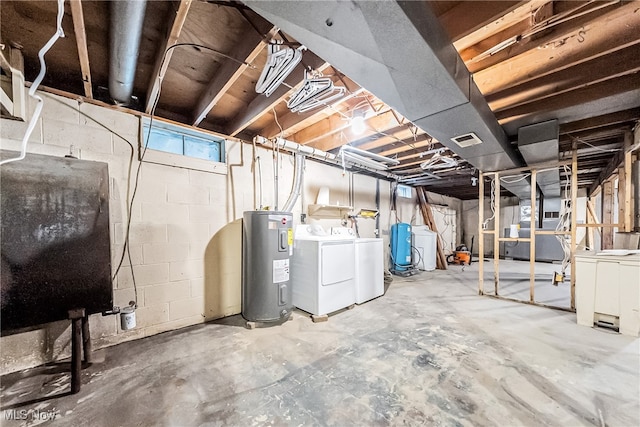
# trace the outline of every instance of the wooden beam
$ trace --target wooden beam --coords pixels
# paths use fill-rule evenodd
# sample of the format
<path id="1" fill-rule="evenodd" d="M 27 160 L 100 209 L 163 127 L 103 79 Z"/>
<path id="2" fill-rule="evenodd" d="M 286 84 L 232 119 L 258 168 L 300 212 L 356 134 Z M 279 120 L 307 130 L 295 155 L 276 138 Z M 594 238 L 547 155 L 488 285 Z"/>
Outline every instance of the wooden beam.
<path id="1" fill-rule="evenodd" d="M 303 83 L 305 67 L 301 62 L 277 89 L 268 97 L 261 95 L 256 96 L 241 113 L 236 116 L 226 128 L 226 134 L 230 136 L 235 136 L 253 123 L 279 103 L 285 100 L 288 95 L 296 88 Z M 330 66 L 330 65 L 310 51 L 305 51 L 303 59 L 304 63 L 315 70 L 322 71 Z"/>
<path id="2" fill-rule="evenodd" d="M 624 179 L 621 178 L 621 185 L 623 189 L 622 198 L 619 198 L 619 204 L 623 207 L 622 211 L 622 215 L 619 219 L 619 222 L 624 224 L 623 231 L 628 232 L 633 232 L 633 217 L 632 196 L 632 152 L 630 148 L 633 142 L 632 132 L 627 132 L 625 136 L 624 152 L 625 152 L 622 170 L 624 173 Z"/>
<path id="3" fill-rule="evenodd" d="M 342 121 L 337 129 L 332 129 L 328 135 L 319 139 L 315 139 L 310 145 L 316 148 L 326 151 L 339 147 L 360 138 L 383 133 L 402 124 L 406 119 L 390 109 L 382 112 L 377 115 L 365 120 L 365 130 L 363 134 L 356 136 L 351 133 L 349 121 Z"/>
<path id="4" fill-rule="evenodd" d="M 368 150 L 374 150 L 399 141 L 408 140 L 413 140 L 414 136 L 423 138 L 426 133 L 419 128 L 415 128 L 416 133 L 411 129 L 411 125 L 407 123 L 407 126 L 401 126 L 398 130 L 386 132 L 386 135 L 375 135 L 379 137 L 369 141 L 362 143 L 355 142 L 358 148 Z"/>
<path id="5" fill-rule="evenodd" d="M 162 81 L 167 70 L 174 50 L 166 50 L 177 43 L 193 0 L 180 0 L 176 10 L 172 9 L 167 17 L 168 24 L 166 30 L 166 36 L 162 42 L 151 77 L 147 94 L 145 112 L 150 113 L 159 96 Z"/>
<path id="6" fill-rule="evenodd" d="M 499 14 L 497 18 L 468 34 L 454 34 L 454 22 L 450 23 L 446 16 L 444 18 L 440 18 L 446 30 L 454 41 L 454 45 L 459 52 L 484 40 L 524 20 L 528 20 L 537 9 L 552 0 L 530 0 L 532 1 L 510 2 L 512 4 L 505 4 L 506 8 Z M 465 2 L 467 7 L 473 8 L 473 12 L 468 11 L 465 15 L 474 15 L 480 9 L 484 9 L 484 2 L 482 8 L 479 7 L 470 2 Z M 456 18 L 451 15 L 452 20 Z"/>
<path id="7" fill-rule="evenodd" d="M 640 39 L 637 43 L 581 63 L 572 67 L 548 74 L 540 78 L 507 88 L 485 97 L 491 108 L 495 112 L 545 99 L 611 79 L 640 71 Z"/>
<path id="8" fill-rule="evenodd" d="M 474 74 L 474 80 L 482 93 L 486 96 L 514 85 L 538 78 L 548 73 L 555 72 L 609 52 L 637 43 L 637 35 L 640 30 L 640 13 L 637 13 L 637 4 L 633 2 L 623 4 L 612 11 L 593 19 L 589 16 L 558 25 L 550 34 L 530 43 L 517 44 L 489 57 L 493 66 L 479 70 L 478 64 L 466 64 Z"/>
<path id="9" fill-rule="evenodd" d="M 76 42 L 81 69 L 83 84 L 86 97 L 93 98 L 91 76 L 88 53 L 86 32 L 82 4 L 82 0 L 69 0 L 70 4 Z"/>
<path id="10" fill-rule="evenodd" d="M 577 194 L 578 190 L 577 175 L 578 168 L 577 149 L 577 141 L 572 141 L 572 152 L 571 179 L 570 200 L 572 212 L 570 216 L 570 230 L 571 234 L 570 249 L 570 308 L 575 309 L 576 268 L 575 258 L 577 246 Z"/>
<path id="11" fill-rule="evenodd" d="M 594 117 L 560 125 L 560 135 L 563 135 L 596 129 L 604 126 L 613 125 L 636 121 L 640 118 L 640 106 L 639 108 L 635 108 Z"/>
<path id="12" fill-rule="evenodd" d="M 283 130 L 282 135 L 286 138 L 336 113 L 336 110 L 341 112 L 346 113 L 354 106 L 361 102 L 360 95 L 364 94 L 366 91 L 346 76 L 344 76 L 340 85 L 344 85 L 347 89 L 347 95 L 331 104 L 331 106 L 326 108 L 313 110 L 303 113 L 297 113 L 289 112 L 277 118 Z M 261 135 L 269 139 L 281 134 L 280 127 L 274 122 L 260 131 Z"/>
<path id="13" fill-rule="evenodd" d="M 495 114 L 501 125 L 503 125 L 518 118 L 554 111 L 594 101 L 605 97 L 632 91 L 638 89 L 638 77 L 635 73 L 600 82 L 554 95 L 500 111 Z"/>
<path id="14" fill-rule="evenodd" d="M 397 146 L 377 153 L 378 155 L 388 156 L 422 148 L 426 148 L 433 144 L 437 143 L 436 140 L 431 138 L 427 135 L 423 134 L 418 141 L 396 141 Z"/>
<path id="15" fill-rule="evenodd" d="M 618 169 L 625 159 L 626 150 L 622 150 L 615 153 L 615 154 L 609 163 L 602 171 L 598 177 L 595 181 L 590 187 L 588 191 L 589 196 L 593 195 L 598 187 L 607 180 L 608 180 L 613 173 Z M 631 138 L 631 132 L 627 132 L 625 135 L 625 141 L 627 138 Z"/>
<path id="16" fill-rule="evenodd" d="M 613 224 L 613 180 L 608 180 L 602 184 L 603 188 L 602 195 L 602 218 L 603 224 Z M 602 233 L 602 249 L 613 249 L 613 227 L 604 227 Z"/>
<path id="17" fill-rule="evenodd" d="M 260 31 L 267 34 L 267 38 L 263 39 L 258 33 L 250 28 L 245 29 L 243 41 L 234 49 L 233 55 L 238 62 L 229 60 L 224 62 L 216 73 L 214 78 L 210 81 L 206 89 L 198 101 L 192 115 L 193 119 L 192 121 L 194 126 L 199 125 L 213 108 L 243 74 L 247 67 L 244 63 L 251 64 L 264 48 L 268 40 L 277 34 L 278 29 L 262 19 Z"/>

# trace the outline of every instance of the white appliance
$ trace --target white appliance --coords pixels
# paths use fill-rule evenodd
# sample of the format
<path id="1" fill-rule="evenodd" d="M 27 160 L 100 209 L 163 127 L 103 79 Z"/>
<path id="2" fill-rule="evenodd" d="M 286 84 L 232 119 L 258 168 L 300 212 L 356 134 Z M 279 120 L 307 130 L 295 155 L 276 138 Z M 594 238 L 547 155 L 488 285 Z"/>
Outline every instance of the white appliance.
<path id="1" fill-rule="evenodd" d="M 381 238 L 358 238 L 355 242 L 356 287 L 356 303 L 361 304 L 384 294 L 384 267 L 383 242 Z"/>
<path id="2" fill-rule="evenodd" d="M 361 304 L 384 294 L 384 266 L 383 243 L 382 238 L 355 238 L 355 275 L 356 303 Z M 343 235 L 354 236 L 353 229 L 345 227 L 333 227 L 331 230 L 332 235 Z"/>
<path id="3" fill-rule="evenodd" d="M 349 234 L 337 235 L 329 235 L 322 227 L 315 225 L 299 225 L 296 229 L 294 240 L 294 249 L 291 261 L 291 281 L 294 306 L 315 315 L 324 315 L 352 305 L 356 302 L 355 277 L 355 237 Z"/>
<path id="4" fill-rule="evenodd" d="M 413 232 L 415 236 L 414 245 L 418 254 L 418 260 L 417 267 L 419 270 L 432 271 L 436 269 L 437 237 L 437 233 L 430 230 L 428 226 L 423 225 L 421 226 L 413 226 Z"/>
<path id="5" fill-rule="evenodd" d="M 578 324 L 592 327 L 595 325 L 606 326 L 618 329 L 621 334 L 635 336 L 640 336 L 640 254 L 621 255 L 624 251 L 619 254 L 614 250 L 601 252 L 597 254 L 592 251 L 581 251 L 575 254 L 576 268 L 576 314 Z"/>

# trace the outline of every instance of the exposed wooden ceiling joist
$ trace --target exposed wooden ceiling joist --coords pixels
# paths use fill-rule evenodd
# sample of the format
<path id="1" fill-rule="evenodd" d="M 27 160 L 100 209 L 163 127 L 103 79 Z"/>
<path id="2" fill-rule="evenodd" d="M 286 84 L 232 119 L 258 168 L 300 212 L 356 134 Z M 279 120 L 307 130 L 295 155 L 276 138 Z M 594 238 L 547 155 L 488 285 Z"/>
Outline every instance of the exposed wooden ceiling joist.
<path id="1" fill-rule="evenodd" d="M 149 84 L 145 106 L 145 112 L 150 113 L 158 98 L 164 76 L 170 64 L 171 58 L 175 50 L 166 50 L 176 44 L 182 31 L 187 15 L 193 0 L 180 0 L 177 8 L 169 11 L 167 18 L 167 30 L 166 35 L 159 50 Z"/>
<path id="2" fill-rule="evenodd" d="M 582 120 L 570 123 L 560 125 L 560 135 L 583 131 L 587 131 L 611 124 L 618 124 L 632 121 L 636 121 L 640 119 L 640 107 L 603 115 Z"/>
<path id="3" fill-rule="evenodd" d="M 331 129 L 329 133 L 313 138 L 313 142 L 309 142 L 309 145 L 322 150 L 328 151 L 361 138 L 373 135 L 383 135 L 389 130 L 404 124 L 406 119 L 387 107 L 376 115 L 365 120 L 365 131 L 360 135 L 354 135 L 350 130 L 351 125 L 348 120 L 341 119 L 340 127 L 335 129 Z"/>
<path id="4" fill-rule="evenodd" d="M 573 67 L 554 72 L 522 84 L 509 87 L 486 97 L 487 101 L 494 112 L 524 104 L 569 91 L 576 88 L 583 87 L 609 79 L 640 71 L 640 38 L 637 43 L 626 47 L 581 63 Z"/>
<path id="5" fill-rule="evenodd" d="M 317 123 L 325 118 L 335 114 L 338 112 L 347 114 L 351 106 L 357 104 L 357 98 L 367 92 L 350 79 L 346 77 L 342 77 L 343 84 L 346 89 L 347 95 L 331 104 L 326 108 L 320 108 L 303 113 L 299 113 L 289 112 L 278 119 L 278 124 L 274 120 L 272 124 L 261 131 L 261 135 L 270 138 L 277 136 L 281 133 L 280 126 L 282 127 L 282 136 L 286 138 L 308 127 Z M 355 103 L 351 100 L 356 99 Z"/>
<path id="6" fill-rule="evenodd" d="M 84 90 L 86 98 L 93 98 L 91 75 L 87 45 L 87 39 L 82 4 L 82 0 L 69 0 L 72 14 L 72 18 L 78 53 L 81 69 Z"/>
<path id="7" fill-rule="evenodd" d="M 548 35 L 536 40 L 534 44 L 517 44 L 490 57 L 497 64 L 474 74 L 474 80 L 483 94 L 486 96 L 512 86 L 532 80 L 622 48 L 637 43 L 637 35 L 640 31 L 640 6 L 636 1 L 623 5 L 590 21 L 570 21 L 557 27 Z M 466 64 L 473 70 L 473 64 Z"/>
<path id="8" fill-rule="evenodd" d="M 240 77 L 246 69 L 248 64 L 252 63 L 261 51 L 266 45 L 267 39 L 271 38 L 277 34 L 278 29 L 266 21 L 261 18 L 254 23 L 258 29 L 266 34 L 266 39 L 260 36 L 257 32 L 247 28 L 247 34 L 240 44 L 234 51 L 234 56 L 237 61 L 227 61 L 223 64 L 209 84 L 203 94 L 198 101 L 192 115 L 193 117 L 193 125 L 197 126 L 205 119 L 207 115 Z"/>
<path id="9" fill-rule="evenodd" d="M 303 83 L 304 77 L 305 65 L 310 67 L 315 70 L 322 71 L 330 66 L 329 64 L 311 52 L 306 51 L 303 57 L 304 64 L 300 63 L 277 89 L 268 97 L 261 95 L 257 96 L 252 100 L 244 111 L 236 117 L 227 125 L 225 133 L 231 136 L 235 136 L 254 122 L 264 114 L 268 112 L 277 104 L 285 100 L 288 95 L 297 87 Z"/>
<path id="10" fill-rule="evenodd" d="M 496 116 L 502 125 L 519 117 L 528 116 L 532 116 L 540 113 L 554 111 L 569 107 L 575 106 L 597 100 L 605 97 L 638 89 L 639 85 L 640 77 L 638 73 L 634 73 L 589 85 L 583 88 L 578 88 L 514 107 L 497 112 Z"/>

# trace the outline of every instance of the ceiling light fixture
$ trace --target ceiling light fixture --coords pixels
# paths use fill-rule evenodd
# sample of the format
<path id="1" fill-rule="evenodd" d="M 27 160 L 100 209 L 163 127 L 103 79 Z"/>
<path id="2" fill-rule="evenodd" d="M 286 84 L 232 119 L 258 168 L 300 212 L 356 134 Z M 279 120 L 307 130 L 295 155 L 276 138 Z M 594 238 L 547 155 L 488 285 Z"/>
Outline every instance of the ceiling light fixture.
<path id="1" fill-rule="evenodd" d="M 364 133 L 365 129 L 365 112 L 356 110 L 353 114 L 350 125 L 351 125 L 351 132 L 355 135 L 360 135 Z"/>

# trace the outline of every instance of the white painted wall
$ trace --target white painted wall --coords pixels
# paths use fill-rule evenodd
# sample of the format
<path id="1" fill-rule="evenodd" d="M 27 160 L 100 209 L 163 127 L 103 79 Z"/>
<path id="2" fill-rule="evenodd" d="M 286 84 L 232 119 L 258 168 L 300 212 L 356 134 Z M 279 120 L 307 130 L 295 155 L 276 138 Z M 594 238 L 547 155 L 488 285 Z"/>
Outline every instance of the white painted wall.
<path id="1" fill-rule="evenodd" d="M 133 267 L 126 258 L 114 284 L 114 305 L 124 306 L 135 297 L 130 269 L 135 273 L 138 291 L 137 329 L 121 331 L 117 316 L 92 315 L 90 321 L 94 347 L 98 348 L 171 330 L 240 312 L 240 219 L 244 211 L 260 207 L 257 166 L 254 162 L 254 146 L 238 141 L 229 141 L 226 148 L 228 172 L 224 175 L 143 162 L 136 200 L 133 206 L 130 238 Z M 125 235 L 127 175 L 130 150 L 123 138 L 138 146 L 139 117 L 131 114 L 42 93 L 45 102 L 42 115 L 29 142 L 28 152 L 56 156 L 68 155 L 72 144 L 74 154 L 80 159 L 108 162 L 110 178 L 110 214 L 112 265 L 114 269 L 121 255 Z M 70 352 L 70 326 L 63 320 L 33 331 L 2 337 L 0 341 L 0 373 L 7 373 L 66 357 Z M 298 223 L 308 204 L 314 203 L 320 186 L 330 186 L 331 202 L 349 205 L 350 175 L 335 167 L 307 160 L 303 194 L 294 207 L 294 223 Z M 262 205 L 274 207 L 274 172 L 272 151 L 256 146 L 255 151 L 262 168 Z M 355 174 L 352 186 L 354 210 L 375 207 L 376 178 Z M 27 123 L 3 119 L 0 123 L 0 149 L 18 150 Z M 292 187 L 293 157 L 281 152 L 278 170 L 278 195 L 280 207 L 284 204 Z M 387 248 L 388 242 L 390 182 L 380 180 L 380 228 Z M 375 221 L 362 219 L 359 231 L 364 238 L 374 236 Z M 328 227 L 341 225 L 341 218 L 323 219 L 308 217 L 307 222 L 316 222 Z M 402 205 L 401 216 L 408 221 L 413 211 L 414 201 Z M 86 114 L 108 128 L 104 128 L 82 114 Z M 134 161 L 134 173 L 139 162 Z"/>

